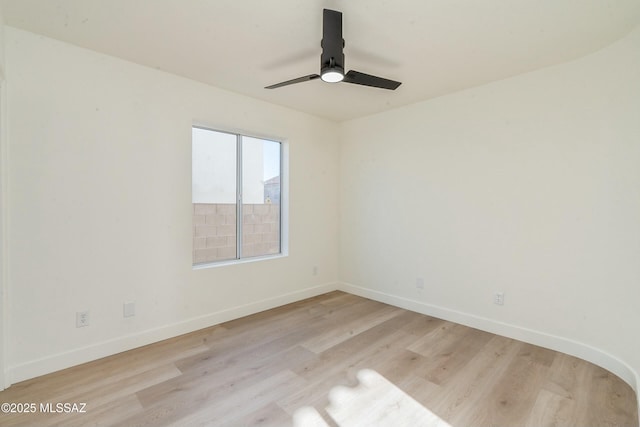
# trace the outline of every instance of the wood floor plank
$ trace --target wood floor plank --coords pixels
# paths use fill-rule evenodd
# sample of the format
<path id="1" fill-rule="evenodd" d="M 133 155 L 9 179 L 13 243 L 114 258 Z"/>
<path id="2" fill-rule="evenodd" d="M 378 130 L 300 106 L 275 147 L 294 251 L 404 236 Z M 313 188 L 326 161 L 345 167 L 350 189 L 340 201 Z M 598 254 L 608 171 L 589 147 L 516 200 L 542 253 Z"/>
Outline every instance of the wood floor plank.
<path id="1" fill-rule="evenodd" d="M 236 427 L 251 427 L 255 426 L 266 427 L 293 427 L 292 417 L 275 403 L 271 402 L 266 405 L 248 414 L 230 419 L 228 425 Z"/>
<path id="2" fill-rule="evenodd" d="M 304 340 L 313 329 L 309 326 L 295 327 L 290 328 L 289 333 L 275 336 L 265 335 L 258 337 L 252 337 L 252 340 L 238 343 L 232 346 L 224 345 L 214 345 L 208 350 L 176 362 L 176 366 L 182 371 L 191 375 L 199 375 L 200 372 L 224 369 L 228 370 L 236 366 L 262 362 L 294 347 L 300 347 L 300 342 Z"/>
<path id="3" fill-rule="evenodd" d="M 74 415 L 76 414 L 64 414 L 52 425 L 56 427 L 73 427 L 102 426 L 106 427 L 115 425 L 127 418 L 142 411 L 142 407 L 134 395 L 127 395 L 114 400 L 109 399 L 108 403 L 100 406 L 93 406 L 88 409 L 86 414 Z"/>
<path id="4" fill-rule="evenodd" d="M 543 364 L 537 362 L 530 352 L 521 351 L 510 363 L 499 380 L 483 400 L 482 408 L 476 412 L 476 417 L 473 421 L 477 425 L 496 425 L 505 426 L 526 424 L 528 415 L 535 403 L 537 396 L 545 381 L 549 368 Z"/>
<path id="5" fill-rule="evenodd" d="M 151 369 L 207 351 L 209 347 L 202 344 L 200 339 L 195 345 L 190 338 L 183 346 L 169 345 L 165 342 L 161 342 L 155 350 L 150 346 L 146 346 L 131 352 L 126 352 L 57 372 L 41 377 L 16 384 L 3 392 L 8 398 L 16 400 L 31 398 L 47 400 L 52 396 L 66 396 L 80 390 L 86 391 L 112 384 L 117 383 L 128 377 L 146 372 Z M 69 374 L 73 377 L 75 381 L 69 381 Z"/>
<path id="6" fill-rule="evenodd" d="M 389 349 L 404 346 L 413 341 L 413 336 L 397 330 L 392 332 L 383 325 L 379 325 L 347 342 L 343 343 L 325 352 L 309 362 L 293 370 L 308 381 L 308 386 L 279 400 L 278 404 L 290 413 L 293 414 L 297 408 L 304 406 L 312 406 L 328 402 L 328 393 L 332 386 L 343 385 L 353 385 L 355 381 L 355 366 L 364 363 L 371 367 L 371 362 L 378 354 L 384 354 L 383 359 L 389 358 Z"/>
<path id="7" fill-rule="evenodd" d="M 400 328 L 404 331 L 418 337 L 422 337 L 446 323 L 446 321 L 444 320 L 410 311 L 405 311 L 404 315 L 406 320 Z"/>
<path id="8" fill-rule="evenodd" d="M 247 387 L 231 395 L 222 396 L 212 401 L 210 405 L 204 405 L 174 421 L 171 425 L 178 427 L 203 425 L 224 427 L 232 425 L 236 418 L 244 417 L 278 398 L 304 386 L 305 381 L 290 370 L 283 370 L 251 384 L 251 387 Z"/>
<path id="9" fill-rule="evenodd" d="M 137 392 L 181 376 L 182 372 L 173 364 L 168 364 L 152 368 L 142 373 L 132 375 L 119 381 L 105 385 L 91 388 L 82 392 L 82 398 L 90 402 L 89 411 L 93 411 L 95 408 L 107 405 L 112 401 L 121 399 L 127 396 L 134 396 Z M 80 391 L 76 390 L 63 396 L 55 396 L 56 401 L 71 402 L 78 397 Z"/>
<path id="10" fill-rule="evenodd" d="M 587 396 L 589 404 L 586 412 L 588 417 L 588 421 L 600 426 L 618 426 L 623 424 L 635 411 L 636 407 L 630 404 L 627 399 L 620 399 L 626 389 L 626 385 L 621 383 L 618 378 L 611 373 L 600 367 L 591 364 L 591 372 L 590 381 L 587 386 L 590 391 Z"/>
<path id="11" fill-rule="evenodd" d="M 548 378 L 543 388 L 558 395 L 575 400 L 581 397 L 585 388 L 589 372 L 590 366 L 579 359 L 569 355 L 558 353 L 552 363 Z"/>
<path id="12" fill-rule="evenodd" d="M 369 369 L 363 369 L 358 374 L 358 385 L 354 387 L 335 387 L 330 394 L 330 403 L 327 410 L 338 425 L 346 427 L 365 427 L 381 425 L 415 426 L 434 427 L 449 427 L 447 423 L 377 372 Z"/>
<path id="13" fill-rule="evenodd" d="M 542 388 L 538 394 L 537 398 L 527 418 L 525 426 L 530 427 L 577 426 L 572 421 L 572 415 L 575 410 L 575 402 L 571 399 L 554 393 Z"/>
<path id="14" fill-rule="evenodd" d="M 453 344 L 460 341 L 469 330 L 467 327 L 450 322 L 444 322 L 440 327 L 429 332 L 413 343 L 408 349 L 417 353 L 425 357 L 437 360 L 442 353 L 447 353 Z"/>
<path id="15" fill-rule="evenodd" d="M 331 327 L 307 340 L 302 345 L 312 351 L 320 353 L 359 334 L 400 314 L 403 310 L 390 306 L 386 306 L 374 311 L 369 311 L 347 322 L 343 321 L 334 323 Z"/>
<path id="16" fill-rule="evenodd" d="M 442 348 L 442 352 L 431 359 L 431 367 L 426 374 L 426 378 L 431 382 L 438 384 L 444 384 L 453 377 L 454 377 L 459 370 L 473 359 L 478 353 L 491 339 L 494 335 L 484 332 L 468 328 L 457 340 L 453 341 L 446 347 Z"/>
<path id="17" fill-rule="evenodd" d="M 348 368 L 355 366 L 358 362 L 363 360 L 368 361 L 377 353 L 384 352 L 392 347 L 401 347 L 406 345 L 413 341 L 414 337 L 399 330 L 392 330 L 382 324 L 354 337 L 350 340 L 339 344 L 327 350 L 321 354 L 315 359 L 295 371 L 307 379 L 320 378 L 330 372 L 343 372 Z"/>
<path id="18" fill-rule="evenodd" d="M 455 379 L 449 382 L 446 387 L 441 387 L 438 394 L 427 402 L 430 409 L 445 419 L 456 425 L 479 425 L 477 420 L 479 408 L 485 408 L 487 396 L 495 386 L 504 376 L 511 362 L 516 356 L 521 347 L 521 343 L 504 337 L 494 336 L 471 361 L 458 372 Z"/>
<path id="19" fill-rule="evenodd" d="M 18 384 L 0 393 L 0 402 L 87 402 L 87 413 L 1 413 L 0 426 L 162 426 L 173 425 L 256 426 L 294 426 L 294 418 L 306 417 L 307 426 L 344 427 L 362 424 L 366 414 L 395 427 L 399 420 L 420 419 L 420 414 L 433 414 L 429 422 L 435 425 L 468 426 L 638 426 L 637 401 L 632 388 L 610 372 L 575 357 L 337 291 L 256 314 Z M 367 397 L 331 413 L 329 396 L 341 387 L 345 390 L 362 390 Z M 357 379 L 366 371 L 373 373 L 387 389 L 369 389 Z M 330 413 L 346 424 L 340 426 Z M 380 412 L 381 404 L 389 409 Z"/>
<path id="20" fill-rule="evenodd" d="M 274 373 L 305 363 L 309 357 L 316 356 L 300 346 L 295 346 L 286 352 L 264 358 L 256 365 L 238 365 L 233 368 L 225 368 L 200 371 L 194 373 L 188 372 L 178 377 L 138 392 L 137 395 L 144 407 L 150 409 L 160 406 L 170 406 L 172 412 L 180 407 L 187 408 L 213 401 L 220 396 L 232 393 L 244 387 L 249 387 L 253 382 L 267 378 Z M 186 413 L 189 409 L 182 411 Z"/>

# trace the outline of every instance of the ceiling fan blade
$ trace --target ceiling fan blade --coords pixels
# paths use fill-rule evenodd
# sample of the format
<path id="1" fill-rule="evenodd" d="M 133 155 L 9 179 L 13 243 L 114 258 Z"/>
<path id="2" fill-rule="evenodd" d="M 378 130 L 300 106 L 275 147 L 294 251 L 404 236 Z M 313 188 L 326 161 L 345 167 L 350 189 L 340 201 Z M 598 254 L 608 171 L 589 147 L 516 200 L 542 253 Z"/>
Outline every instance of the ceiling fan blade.
<path id="1" fill-rule="evenodd" d="M 293 79 L 265 87 L 265 89 L 273 89 L 285 86 L 294 84 L 308 81 L 313 80 L 320 78 L 320 76 L 316 74 L 312 74 L 310 75 L 309 75 Z"/>
<path id="2" fill-rule="evenodd" d="M 349 83 L 362 85 L 385 89 L 394 90 L 402 84 L 399 82 L 379 77 L 367 74 L 352 70 L 350 70 L 345 76 L 343 81 Z"/>

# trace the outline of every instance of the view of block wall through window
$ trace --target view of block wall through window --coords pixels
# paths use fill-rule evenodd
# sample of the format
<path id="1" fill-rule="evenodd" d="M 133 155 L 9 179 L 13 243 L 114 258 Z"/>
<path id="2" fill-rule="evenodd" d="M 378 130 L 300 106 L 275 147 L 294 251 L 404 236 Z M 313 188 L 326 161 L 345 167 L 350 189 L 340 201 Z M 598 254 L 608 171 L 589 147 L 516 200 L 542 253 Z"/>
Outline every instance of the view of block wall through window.
<path id="1" fill-rule="evenodd" d="M 193 217 L 193 264 L 200 264 L 233 259 L 279 254 L 281 250 L 281 197 L 280 193 L 281 167 L 281 144 L 278 142 L 194 127 L 192 137 L 192 168 L 193 172 L 192 187 Z M 237 214 L 240 209 L 242 217 L 240 222 Z M 243 200 L 239 207 L 235 200 Z M 238 229 L 242 236 L 238 240 Z"/>

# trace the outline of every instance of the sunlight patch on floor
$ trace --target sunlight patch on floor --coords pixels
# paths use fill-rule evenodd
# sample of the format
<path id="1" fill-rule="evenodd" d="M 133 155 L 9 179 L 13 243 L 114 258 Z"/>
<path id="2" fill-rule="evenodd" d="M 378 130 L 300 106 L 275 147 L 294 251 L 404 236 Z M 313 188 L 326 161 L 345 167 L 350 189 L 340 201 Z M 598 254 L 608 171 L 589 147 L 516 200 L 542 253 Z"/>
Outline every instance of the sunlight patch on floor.
<path id="1" fill-rule="evenodd" d="M 394 427 L 399 425 L 433 427 L 452 427 L 447 423 L 374 370 L 364 369 L 356 373 L 359 383 L 356 387 L 337 386 L 331 389 L 329 396 L 330 405 L 325 409 L 335 423 L 341 427 L 368 427 L 372 426 L 387 427 Z M 293 427 L 330 427 L 324 418 L 313 407 L 303 407 L 295 412 L 293 418 Z"/>

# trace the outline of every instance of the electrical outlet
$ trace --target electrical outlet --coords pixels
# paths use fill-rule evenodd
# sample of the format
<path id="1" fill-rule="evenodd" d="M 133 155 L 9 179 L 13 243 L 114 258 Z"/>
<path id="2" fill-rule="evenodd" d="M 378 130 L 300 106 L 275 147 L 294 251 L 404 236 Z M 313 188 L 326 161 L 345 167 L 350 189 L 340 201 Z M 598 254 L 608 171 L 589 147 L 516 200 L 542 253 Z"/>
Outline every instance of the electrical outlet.
<path id="1" fill-rule="evenodd" d="M 318 274 L 318 268 L 317 266 L 313 266 L 312 270 L 312 274 L 313 276 L 317 276 Z"/>
<path id="2" fill-rule="evenodd" d="M 76 315 L 76 326 L 77 328 L 89 326 L 89 322 L 90 318 L 88 309 L 85 311 L 77 312 Z"/>
<path id="3" fill-rule="evenodd" d="M 417 289 L 424 289 L 424 279 L 422 278 L 417 278 L 416 281 L 416 285 L 415 285 Z"/>
<path id="4" fill-rule="evenodd" d="M 123 315 L 126 319 L 126 317 L 131 317 L 135 316 L 135 302 L 125 302 L 123 305 Z"/>
<path id="5" fill-rule="evenodd" d="M 502 292 L 495 292 L 494 295 L 494 304 L 499 305 L 504 305 L 504 293 Z"/>

